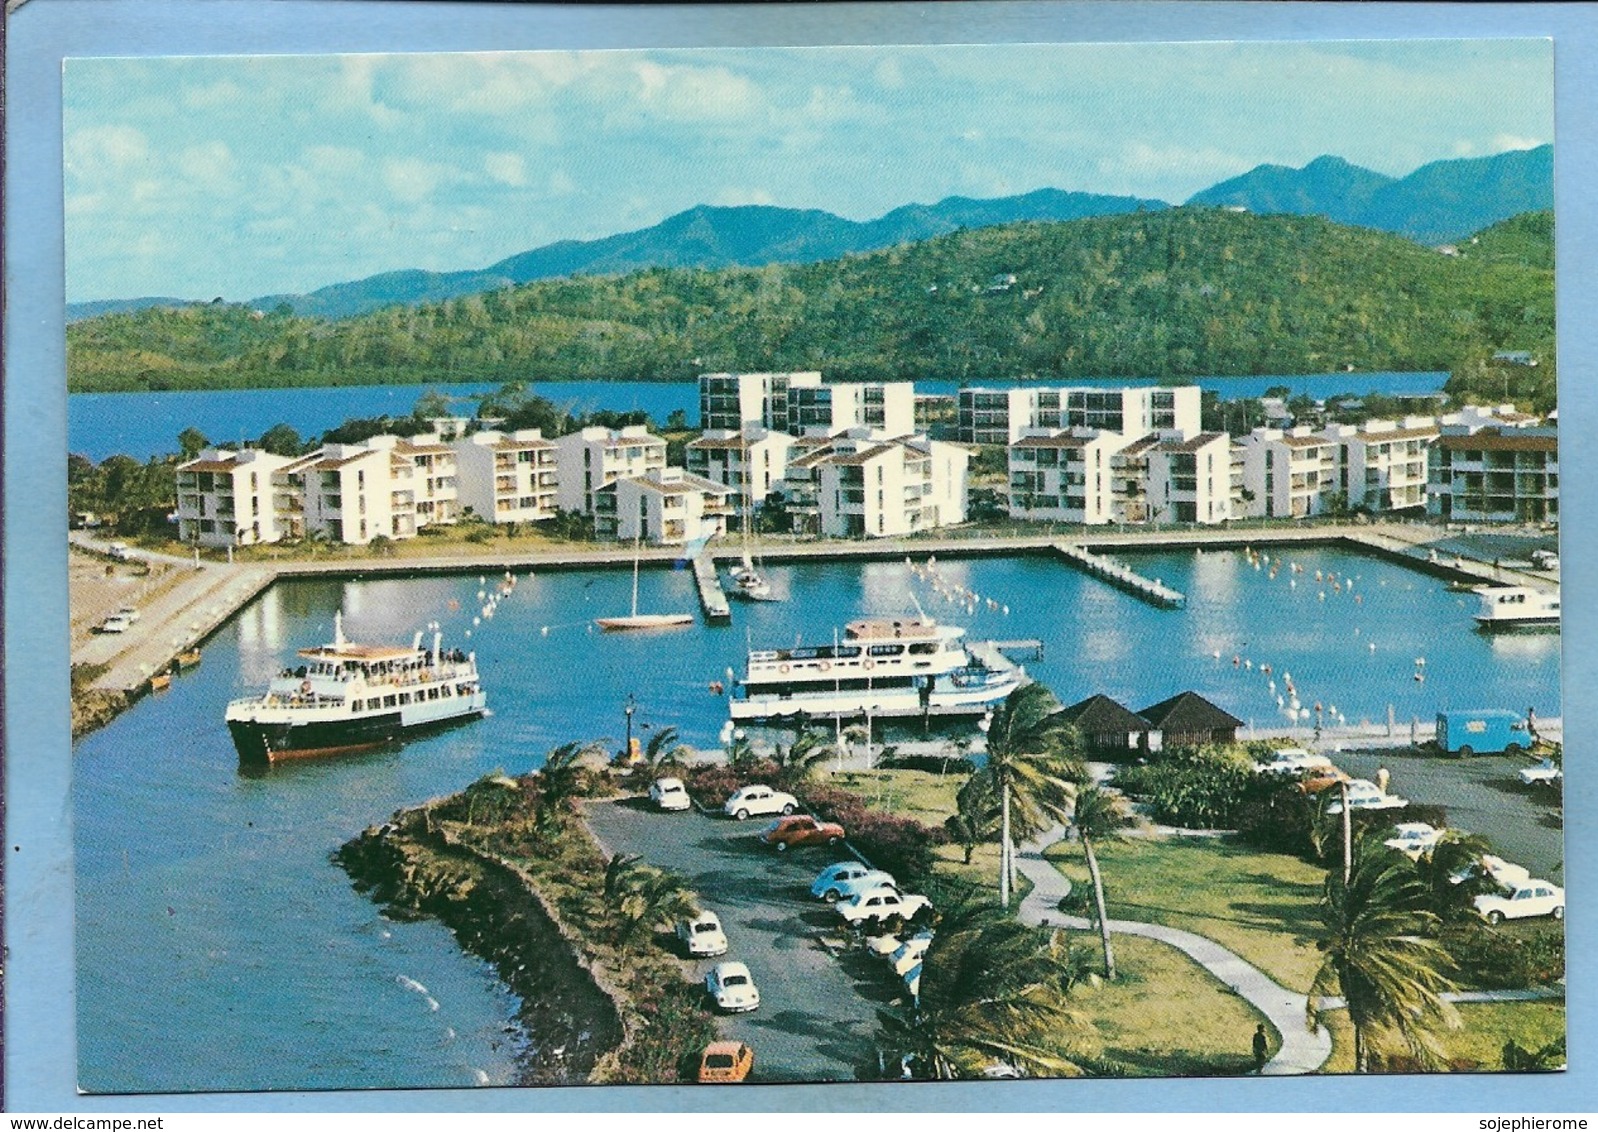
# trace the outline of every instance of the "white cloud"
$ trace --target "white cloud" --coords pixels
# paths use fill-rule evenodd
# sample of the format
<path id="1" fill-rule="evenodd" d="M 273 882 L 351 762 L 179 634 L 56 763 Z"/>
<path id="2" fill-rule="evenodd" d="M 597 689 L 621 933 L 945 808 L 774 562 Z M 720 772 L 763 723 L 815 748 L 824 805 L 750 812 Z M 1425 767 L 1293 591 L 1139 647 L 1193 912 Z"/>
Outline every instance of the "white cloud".
<path id="1" fill-rule="evenodd" d="M 1144 142 L 1132 142 L 1119 151 L 1100 158 L 1097 164 L 1100 172 L 1106 175 L 1144 181 L 1185 179 L 1198 183 L 1239 174 L 1259 163 L 1212 146 L 1193 147 L 1180 145 L 1155 146 Z"/>
<path id="2" fill-rule="evenodd" d="M 903 71 L 898 59 L 892 55 L 880 61 L 874 70 L 873 74 L 878 85 L 885 89 L 896 90 L 903 88 L 905 82 Z"/>
<path id="3" fill-rule="evenodd" d="M 235 161 L 229 147 L 221 141 L 212 141 L 202 145 L 187 147 L 179 154 L 177 162 L 178 170 L 191 181 L 210 188 L 227 188 L 234 184 Z"/>
<path id="4" fill-rule="evenodd" d="M 246 100 L 245 92 L 235 83 L 226 79 L 204 86 L 184 86 L 179 97 L 185 106 L 195 109 L 207 109 L 225 106 L 237 106 Z"/>
<path id="5" fill-rule="evenodd" d="M 775 197 L 768 190 L 749 187 L 728 187 L 718 191 L 708 203 L 715 205 L 727 207 L 746 205 L 771 205 L 776 203 Z"/>
<path id="6" fill-rule="evenodd" d="M 574 179 L 563 169 L 558 169 L 550 174 L 548 181 L 548 190 L 551 195 L 560 196 L 566 196 L 575 193 L 577 189 L 577 185 Z"/>
<path id="7" fill-rule="evenodd" d="M 1492 143 L 1493 152 L 1533 149 L 1545 144 L 1551 139 L 1520 136 L 1500 133 L 1494 137 Z"/>
<path id="8" fill-rule="evenodd" d="M 527 184 L 524 160 L 519 154 L 499 152 L 485 154 L 483 162 L 485 171 L 494 181 L 513 187 L 520 187 Z"/>
<path id="9" fill-rule="evenodd" d="M 766 102 L 762 89 L 749 79 L 724 67 L 706 67 L 662 64 L 648 59 L 636 59 L 630 69 L 639 110 L 655 118 L 678 122 L 724 121 L 757 116 L 765 112 Z"/>
<path id="10" fill-rule="evenodd" d="M 68 168 L 78 172 L 91 172 L 96 166 L 105 165 L 121 168 L 146 160 L 151 152 L 146 134 L 132 127 L 115 125 L 88 127 L 73 131 L 66 141 L 65 162 Z"/>
<path id="11" fill-rule="evenodd" d="M 391 193 L 400 200 L 413 203 L 423 200 L 430 196 L 443 178 L 445 171 L 443 167 L 413 158 L 384 161 L 382 168 L 383 181 Z"/>

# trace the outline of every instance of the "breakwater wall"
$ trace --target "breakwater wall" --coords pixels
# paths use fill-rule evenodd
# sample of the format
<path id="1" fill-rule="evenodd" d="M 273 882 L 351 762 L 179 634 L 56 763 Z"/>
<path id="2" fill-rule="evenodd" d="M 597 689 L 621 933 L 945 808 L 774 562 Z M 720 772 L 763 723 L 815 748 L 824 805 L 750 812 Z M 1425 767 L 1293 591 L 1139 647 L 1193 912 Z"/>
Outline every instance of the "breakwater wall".
<path id="1" fill-rule="evenodd" d="M 463 948 L 493 964 L 500 978 L 522 1002 L 515 1021 L 522 1040 L 520 1085 L 569 1085 L 589 1082 L 602 1061 L 623 1043 L 624 1029 L 618 1005 L 579 956 L 529 880 L 512 866 L 460 842 L 430 822 L 426 807 L 397 814 L 394 821 L 368 829 L 335 852 L 334 857 L 359 888 L 397 919 L 436 918 L 454 931 Z"/>

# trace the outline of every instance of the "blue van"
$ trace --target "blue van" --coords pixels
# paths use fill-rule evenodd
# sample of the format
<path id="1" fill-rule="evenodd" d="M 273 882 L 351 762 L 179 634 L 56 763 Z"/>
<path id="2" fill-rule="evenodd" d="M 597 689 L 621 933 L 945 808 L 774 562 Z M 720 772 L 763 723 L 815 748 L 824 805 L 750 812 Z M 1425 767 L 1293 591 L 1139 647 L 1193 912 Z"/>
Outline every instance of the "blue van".
<path id="1" fill-rule="evenodd" d="M 1444 753 L 1467 758 L 1474 754 L 1518 754 L 1532 746 L 1526 717 L 1512 711 L 1491 709 L 1478 710 L 1438 712 L 1436 723 L 1436 740 L 1438 748 Z"/>

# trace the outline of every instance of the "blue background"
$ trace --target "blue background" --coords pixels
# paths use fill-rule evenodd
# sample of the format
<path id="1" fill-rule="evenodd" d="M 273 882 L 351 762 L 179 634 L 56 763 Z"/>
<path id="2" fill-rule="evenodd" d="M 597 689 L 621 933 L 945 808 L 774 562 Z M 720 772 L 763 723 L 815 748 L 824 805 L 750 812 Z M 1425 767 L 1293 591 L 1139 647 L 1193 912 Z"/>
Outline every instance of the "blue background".
<path id="1" fill-rule="evenodd" d="M 1597 909 L 1590 884 L 1595 807 L 1585 748 L 1593 707 L 1571 690 L 1593 686 L 1595 637 L 1593 463 L 1582 439 L 1598 419 L 1591 379 L 1598 322 L 1598 223 L 1589 186 L 1598 184 L 1598 18 L 1595 5 L 1073 4 L 560 7 L 434 3 L 239 2 L 161 3 L 150 0 L 33 0 L 7 20 L 7 114 L 4 549 L 6 867 L 5 1108 L 11 1112 L 437 1111 L 705 1109 L 1168 1110 L 1565 1112 L 1596 1109 L 1592 952 Z M 259 53 L 881 43 L 1504 37 L 1549 36 L 1556 41 L 1559 321 L 1564 429 L 1565 720 L 1576 753 L 1566 790 L 1571 980 L 1578 991 L 1569 1001 L 1571 1072 L 1550 1077 L 1471 1076 L 1005 1083 L 913 1087 L 823 1086 L 711 1092 L 688 1088 L 437 1091 L 84 1098 L 75 1094 L 66 562 L 60 64 L 66 55 Z"/>

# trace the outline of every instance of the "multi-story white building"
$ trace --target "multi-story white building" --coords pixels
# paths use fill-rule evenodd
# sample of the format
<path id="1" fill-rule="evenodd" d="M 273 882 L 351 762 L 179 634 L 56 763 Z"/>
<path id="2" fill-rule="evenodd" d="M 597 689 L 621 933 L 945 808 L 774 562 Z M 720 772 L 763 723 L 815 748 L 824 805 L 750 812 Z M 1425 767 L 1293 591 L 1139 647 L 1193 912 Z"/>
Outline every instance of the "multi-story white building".
<path id="1" fill-rule="evenodd" d="M 908 436 L 915 431 L 915 404 L 914 385 L 910 382 L 846 383 L 789 386 L 786 431 L 797 435 L 830 436 L 847 431 L 866 429 L 888 436 Z"/>
<path id="2" fill-rule="evenodd" d="M 562 510 L 593 516 L 597 492 L 620 478 L 643 476 L 666 467 L 666 442 L 650 434 L 645 426 L 634 425 L 615 430 L 596 426 L 583 429 L 556 439 L 557 505 Z"/>
<path id="3" fill-rule="evenodd" d="M 395 460 L 389 446 L 369 442 L 364 444 L 331 444 L 282 467 L 273 475 L 274 505 L 284 537 L 299 539 L 320 535 L 333 542 L 364 545 L 376 537 L 405 538 L 414 535 L 418 526 L 411 464 Z"/>
<path id="4" fill-rule="evenodd" d="M 966 481 L 970 452 L 961 446 L 917 437 L 887 438 L 862 428 L 832 437 L 826 445 L 812 445 L 790 460 L 783 490 L 797 532 L 838 537 L 889 537 L 964 522 L 966 514 Z"/>
<path id="5" fill-rule="evenodd" d="M 436 435 L 409 438 L 382 436 L 372 438 L 367 444 L 374 447 L 387 447 L 391 453 L 391 473 L 396 484 L 406 484 L 414 499 L 416 527 L 457 522 L 459 516 L 457 458 L 453 448 Z"/>
<path id="6" fill-rule="evenodd" d="M 1149 520 L 1158 523 L 1220 523 L 1232 518 L 1232 447 L 1229 435 L 1219 432 L 1207 432 L 1184 438 L 1173 436 L 1162 440 L 1149 450 L 1147 501 Z"/>
<path id="7" fill-rule="evenodd" d="M 640 540 L 656 545 L 681 545 L 724 535 L 732 508 L 728 488 L 673 467 L 656 468 L 640 476 L 619 478 L 596 492 L 595 527 L 597 536 L 628 541 Z"/>
<path id="8" fill-rule="evenodd" d="M 293 460 L 259 450 L 208 449 L 176 469 L 178 536 L 186 544 L 213 547 L 245 546 L 278 541 L 281 536 L 273 503 L 272 474 Z"/>
<path id="9" fill-rule="evenodd" d="M 1445 425 L 1431 450 L 1427 505 L 1429 513 L 1448 521 L 1544 523 L 1559 522 L 1557 427 Z"/>
<path id="10" fill-rule="evenodd" d="M 1190 436 L 1200 432 L 1201 394 L 1199 386 L 1110 388 L 1058 386 L 1025 386 L 1010 389 L 970 388 L 959 390 L 957 437 L 963 443 L 1013 444 L 1029 432 L 1070 430 L 1084 428 L 1117 433 L 1130 440 L 1150 433 L 1179 432 Z"/>
<path id="11" fill-rule="evenodd" d="M 823 383 L 819 370 L 784 373 L 726 373 L 704 374 L 699 377 L 700 407 L 700 427 L 704 430 L 721 430 L 737 432 L 753 424 L 777 431 L 788 431 L 788 393 L 791 388 L 818 387 Z"/>
<path id="12" fill-rule="evenodd" d="M 1439 435 L 1438 425 L 1429 418 L 1409 418 L 1402 422 L 1368 421 L 1358 427 L 1333 424 L 1320 433 L 1339 445 L 1339 483 L 1349 506 L 1379 512 L 1425 506 L 1429 448 Z"/>
<path id="13" fill-rule="evenodd" d="M 461 506 L 470 508 L 480 517 L 493 523 L 536 522 L 553 518 L 557 513 L 557 447 L 553 441 L 544 439 L 539 429 L 525 429 L 507 433 L 489 430 L 475 433 L 452 443 L 458 467 L 458 496 Z"/>
<path id="14" fill-rule="evenodd" d="M 1250 517 L 1301 518 L 1322 514 L 1340 487 L 1340 441 L 1313 433 L 1303 426 L 1288 430 L 1257 428 L 1237 441 L 1243 453 L 1243 485 L 1239 492 Z"/>
<path id="15" fill-rule="evenodd" d="M 731 489 L 733 507 L 740 511 L 747 505 L 752 509 L 764 502 L 780 485 L 786 474 L 789 457 L 796 447 L 796 439 L 785 433 L 768 430 L 758 426 L 750 426 L 739 432 L 731 430 L 712 430 L 686 445 L 685 465 L 688 472 Z"/>
<path id="16" fill-rule="evenodd" d="M 1148 494 L 1151 454 L 1160 443 L 1159 436 L 1151 434 L 1132 441 L 1111 454 L 1111 520 L 1118 523 L 1141 523 L 1149 521 L 1150 513 Z"/>
<path id="17" fill-rule="evenodd" d="M 1024 436 L 1008 447 L 1009 489 L 1009 513 L 1013 518 L 1094 524 L 1116 521 L 1117 474 L 1114 458 L 1129 442 L 1119 434 L 1082 428 L 1064 431 L 1042 432 Z M 1123 486 L 1128 476 L 1128 469 L 1123 464 L 1120 477 Z"/>

